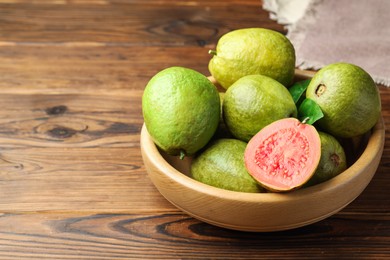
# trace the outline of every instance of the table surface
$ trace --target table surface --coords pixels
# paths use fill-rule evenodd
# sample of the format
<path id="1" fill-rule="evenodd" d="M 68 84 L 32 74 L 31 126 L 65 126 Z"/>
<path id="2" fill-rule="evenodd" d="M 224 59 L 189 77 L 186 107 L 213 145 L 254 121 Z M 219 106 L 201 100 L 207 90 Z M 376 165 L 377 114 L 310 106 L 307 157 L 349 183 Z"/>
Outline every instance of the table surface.
<path id="1" fill-rule="evenodd" d="M 363 193 L 342 211 L 327 219 L 308 226 L 283 232 L 255 233 L 226 230 L 196 220 L 178 210 L 163 198 L 150 181 L 142 161 L 139 142 L 142 123 L 141 98 L 146 83 L 158 71 L 171 66 L 184 66 L 208 75 L 209 49 L 214 48 L 220 36 L 234 29 L 249 27 L 263 27 L 286 33 L 285 29 L 269 18 L 269 14 L 261 8 L 261 1 L 255 0 L 172 1 L 166 0 L 45 0 L 0 0 L 0 191 L 0 259 L 246 259 L 295 258 L 300 259 L 339 258 L 390 259 L 390 178 L 388 173 L 390 162 L 390 139 L 386 139 L 382 160 L 375 176 Z M 390 89 L 380 86 L 385 126 L 390 125 Z"/>

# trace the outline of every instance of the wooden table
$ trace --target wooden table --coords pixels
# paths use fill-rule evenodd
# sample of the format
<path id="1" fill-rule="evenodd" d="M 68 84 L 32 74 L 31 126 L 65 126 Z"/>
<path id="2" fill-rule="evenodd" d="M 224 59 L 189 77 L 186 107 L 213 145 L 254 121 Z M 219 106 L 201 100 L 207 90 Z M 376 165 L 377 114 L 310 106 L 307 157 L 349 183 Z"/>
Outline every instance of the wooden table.
<path id="1" fill-rule="evenodd" d="M 221 35 L 234 29 L 249 27 L 264 27 L 286 33 L 283 27 L 270 19 L 258 0 L 171 1 L 167 0 L 33 0 L 0 0 L 0 191 L 0 259 L 263 259 L 280 258 L 315 259 L 323 258 L 362 259 L 390 259 L 390 178 L 388 173 L 390 162 L 390 139 L 386 141 L 382 161 L 374 178 L 361 196 L 339 213 L 323 221 L 295 230 L 270 233 L 250 233 L 226 230 L 200 222 L 179 211 L 160 195 L 147 176 L 140 153 L 140 131 L 143 121 L 141 110 L 141 98 L 145 85 L 154 74 L 168 66 L 185 66 L 208 75 L 209 48 L 213 48 Z M 379 86 L 382 97 L 385 126 L 390 125 L 390 89 Z"/>

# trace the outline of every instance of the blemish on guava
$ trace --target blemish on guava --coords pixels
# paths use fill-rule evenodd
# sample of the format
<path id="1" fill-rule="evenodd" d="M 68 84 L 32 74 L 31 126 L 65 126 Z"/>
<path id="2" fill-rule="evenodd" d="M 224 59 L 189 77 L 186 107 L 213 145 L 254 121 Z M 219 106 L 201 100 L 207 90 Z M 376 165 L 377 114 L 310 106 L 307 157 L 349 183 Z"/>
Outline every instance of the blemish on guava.
<path id="1" fill-rule="evenodd" d="M 331 162 L 334 163 L 335 166 L 338 167 L 340 163 L 340 157 L 336 154 L 332 154 L 330 157 Z"/>
<path id="2" fill-rule="evenodd" d="M 326 89 L 326 85 L 321 83 L 321 84 L 318 85 L 315 91 L 315 93 L 317 96 L 318 97 L 319 97 L 325 93 Z"/>

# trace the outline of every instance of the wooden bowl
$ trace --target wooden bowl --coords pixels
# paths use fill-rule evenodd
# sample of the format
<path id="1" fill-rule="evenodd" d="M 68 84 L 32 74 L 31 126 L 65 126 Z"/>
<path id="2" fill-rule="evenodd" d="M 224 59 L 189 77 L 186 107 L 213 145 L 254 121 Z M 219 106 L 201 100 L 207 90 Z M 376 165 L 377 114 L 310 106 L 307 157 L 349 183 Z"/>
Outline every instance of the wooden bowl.
<path id="1" fill-rule="evenodd" d="M 328 181 L 314 186 L 286 193 L 249 193 L 230 191 L 214 187 L 198 182 L 190 177 L 190 171 L 191 157 L 181 160 L 177 157 L 168 155 L 157 148 L 144 125 L 141 132 L 141 147 L 142 155 L 146 169 L 151 180 L 162 195 L 176 207 L 197 219 L 213 225 L 230 229 L 244 231 L 263 232 L 285 230 L 304 226 L 324 219 L 338 212 L 355 199 L 367 186 L 377 170 L 383 152 L 385 133 L 382 117 L 372 130 L 366 136 L 361 145 L 356 145 L 355 141 L 349 143 L 346 149 L 347 156 L 353 160 L 347 170 Z M 297 78 L 306 78 L 310 76 L 303 73 L 297 72 Z"/>

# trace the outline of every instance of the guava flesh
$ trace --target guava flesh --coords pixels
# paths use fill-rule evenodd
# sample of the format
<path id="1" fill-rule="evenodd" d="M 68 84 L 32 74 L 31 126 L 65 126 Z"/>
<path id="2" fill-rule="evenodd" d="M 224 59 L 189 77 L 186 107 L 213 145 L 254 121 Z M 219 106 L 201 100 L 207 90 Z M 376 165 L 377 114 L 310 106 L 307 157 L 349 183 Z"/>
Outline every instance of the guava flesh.
<path id="1" fill-rule="evenodd" d="M 318 165 L 321 154 L 321 144 L 319 135 L 316 129 L 312 125 L 304 124 L 294 118 L 289 118 L 276 121 L 263 129 L 250 140 L 245 151 L 245 161 L 248 171 L 259 184 L 272 191 L 288 191 L 300 187 L 308 181 L 314 173 Z"/>

